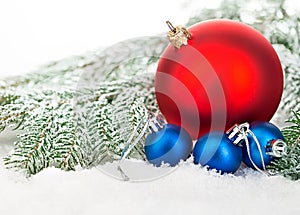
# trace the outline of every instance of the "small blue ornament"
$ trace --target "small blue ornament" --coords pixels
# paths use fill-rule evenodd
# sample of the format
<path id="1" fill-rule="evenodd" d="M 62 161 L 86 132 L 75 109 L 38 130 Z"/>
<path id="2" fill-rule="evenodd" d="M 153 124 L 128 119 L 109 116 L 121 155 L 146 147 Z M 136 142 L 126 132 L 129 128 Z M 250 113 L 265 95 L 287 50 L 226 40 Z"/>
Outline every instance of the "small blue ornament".
<path id="1" fill-rule="evenodd" d="M 254 122 L 250 124 L 249 130 L 251 130 L 253 135 L 250 133 L 247 135 L 249 143 L 249 151 L 244 141 L 243 154 L 243 162 L 248 166 L 257 169 L 253 164 L 253 163 L 260 169 L 264 169 L 268 165 L 277 157 L 281 157 L 286 151 L 286 144 L 283 142 L 284 138 L 282 134 L 278 128 L 272 124 L 267 122 Z M 250 159 L 249 154 L 250 154 L 252 161 Z"/>
<path id="2" fill-rule="evenodd" d="M 186 160 L 192 151 L 193 145 L 192 140 L 189 134 L 184 129 L 179 126 L 172 124 L 165 124 L 162 128 L 158 128 L 158 130 L 151 133 L 147 136 L 144 148 L 146 155 L 148 161 L 156 166 L 159 166 L 163 163 L 161 162 L 169 164 L 173 166 L 177 165 L 181 160 Z"/>
<path id="3" fill-rule="evenodd" d="M 242 149 L 238 146 L 233 143 L 227 136 L 227 135 L 222 132 L 212 132 L 207 134 L 202 137 L 197 141 L 193 151 L 194 159 L 194 164 L 200 164 L 203 166 L 207 166 L 211 169 L 215 169 L 224 173 L 234 173 L 239 167 L 241 163 L 242 159 Z"/>

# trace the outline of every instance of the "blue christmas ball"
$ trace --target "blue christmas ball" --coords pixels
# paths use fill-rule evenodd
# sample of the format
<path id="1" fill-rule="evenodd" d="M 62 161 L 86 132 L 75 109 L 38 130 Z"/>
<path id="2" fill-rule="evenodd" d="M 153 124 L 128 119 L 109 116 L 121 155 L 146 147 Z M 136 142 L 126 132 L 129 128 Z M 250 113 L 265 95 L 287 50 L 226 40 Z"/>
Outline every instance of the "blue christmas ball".
<path id="1" fill-rule="evenodd" d="M 252 124 L 251 122 L 249 129 L 253 132 L 257 139 L 259 143 L 261 149 L 264 162 L 265 166 L 269 165 L 271 161 L 273 161 L 275 157 L 267 153 L 267 146 L 274 140 L 284 140 L 284 138 L 282 134 L 278 128 L 274 125 L 268 122 L 253 122 Z M 250 135 L 248 134 L 249 145 L 250 155 L 255 165 L 261 169 L 263 169 L 263 166 L 261 156 L 256 143 L 255 142 L 254 138 Z M 248 166 L 254 168 L 253 164 L 252 163 L 249 158 L 246 145 L 244 145 L 243 150 L 243 162 Z"/>
<path id="2" fill-rule="evenodd" d="M 179 126 L 171 124 L 167 124 L 161 129 L 156 132 L 149 134 L 146 139 L 144 148 L 146 156 L 148 161 L 156 166 L 159 166 L 163 163 L 161 162 L 169 164 L 173 166 L 177 165 L 181 160 L 186 160 L 192 151 L 193 145 L 192 140 L 189 134 L 184 129 Z"/>
<path id="3" fill-rule="evenodd" d="M 200 164 L 203 166 L 207 166 L 211 169 L 215 169 L 224 173 L 234 173 L 239 167 L 241 163 L 242 159 L 242 151 L 241 147 L 234 145 L 223 132 L 212 132 L 207 134 L 202 137 L 197 141 L 193 151 L 194 161 L 195 164 Z"/>

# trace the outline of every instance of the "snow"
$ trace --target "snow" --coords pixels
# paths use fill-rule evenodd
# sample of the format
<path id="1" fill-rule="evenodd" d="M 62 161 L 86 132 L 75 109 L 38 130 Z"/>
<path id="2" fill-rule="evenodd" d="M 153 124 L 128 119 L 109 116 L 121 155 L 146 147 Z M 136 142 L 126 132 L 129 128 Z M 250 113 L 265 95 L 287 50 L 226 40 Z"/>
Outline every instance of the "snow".
<path id="1" fill-rule="evenodd" d="M 220 175 L 213 171 L 208 171 L 204 168 L 194 165 L 190 159 L 182 163 L 176 168 L 166 167 L 162 169 L 157 169 L 144 162 L 132 160 L 127 160 L 121 165 L 123 169 L 133 180 L 144 179 L 144 182 L 121 181 L 121 177 L 117 169 L 117 163 L 110 164 L 90 169 L 79 169 L 75 171 L 67 172 L 53 168 L 49 168 L 29 178 L 25 178 L 23 174 L 4 168 L 1 158 L 0 169 L 0 214 L 19 214 L 30 215 L 41 214 L 45 215 L 60 214 L 68 215 L 79 214 L 83 215 L 98 214 L 179 214 L 228 214 L 232 215 L 237 214 L 300 214 L 299 200 L 300 192 L 300 181 L 295 182 L 279 176 L 269 177 L 251 169 L 242 166 L 236 174 Z M 0 158 L 12 149 L 12 143 L 17 132 L 7 131 L 0 135 Z M 155 180 L 146 180 L 155 177 Z"/>
<path id="2" fill-rule="evenodd" d="M 281 177 L 268 177 L 247 168 L 240 172 L 239 176 L 227 175 L 221 175 L 194 165 L 190 161 L 182 164 L 170 174 L 157 180 L 139 183 L 118 181 L 95 168 L 88 170 L 79 170 L 75 172 L 65 172 L 52 167 L 26 180 L 23 176 L 0 167 L 1 174 L 0 179 L 0 197 L 1 201 L 0 214 L 101 214 L 219 214 L 296 214 L 300 213 L 299 201 L 300 189 L 300 182 L 293 182 Z M 144 164 L 144 171 L 149 170 L 149 165 Z"/>

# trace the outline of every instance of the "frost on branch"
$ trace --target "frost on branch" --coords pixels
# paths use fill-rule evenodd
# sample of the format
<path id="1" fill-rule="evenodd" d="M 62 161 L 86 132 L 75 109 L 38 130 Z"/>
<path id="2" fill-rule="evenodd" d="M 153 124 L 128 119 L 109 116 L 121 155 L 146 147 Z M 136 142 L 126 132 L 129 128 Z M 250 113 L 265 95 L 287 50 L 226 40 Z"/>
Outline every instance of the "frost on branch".
<path id="1" fill-rule="evenodd" d="M 152 109 L 156 107 L 153 84 L 155 66 L 153 66 L 166 45 L 166 39 L 159 37 L 137 39 L 120 43 L 105 50 L 93 52 L 81 57 L 74 57 L 58 62 L 54 62 L 41 68 L 38 72 L 31 73 L 26 76 L 13 77 L 0 81 L 1 96 L 0 117 L 0 127 L 1 131 L 8 127 L 19 130 L 18 140 L 14 143 L 15 149 L 3 159 L 7 167 L 25 171 L 27 175 L 34 174 L 47 167 L 52 166 L 66 170 L 75 170 L 77 164 L 85 168 L 117 159 L 120 155 L 128 138 L 144 115 L 144 108 Z M 143 147 L 138 145 L 131 155 L 144 160 Z"/>

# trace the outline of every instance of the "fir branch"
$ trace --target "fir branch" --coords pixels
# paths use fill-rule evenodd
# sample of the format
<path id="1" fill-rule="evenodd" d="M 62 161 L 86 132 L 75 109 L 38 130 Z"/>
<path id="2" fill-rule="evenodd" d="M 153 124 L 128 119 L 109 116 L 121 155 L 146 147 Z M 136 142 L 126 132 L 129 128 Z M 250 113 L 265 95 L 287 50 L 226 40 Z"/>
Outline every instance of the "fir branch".
<path id="1" fill-rule="evenodd" d="M 49 102 L 45 105 L 37 105 L 27 113 L 23 119 L 22 129 L 24 133 L 18 135 L 18 139 L 15 143 L 15 150 L 10 154 L 4 158 L 5 164 L 8 168 L 24 169 L 28 175 L 34 174 L 46 167 L 53 166 L 69 170 L 74 170 L 76 165 L 84 161 L 84 152 L 81 150 L 75 134 L 75 126 L 73 118 L 74 116 L 73 106 L 67 99 L 70 95 L 69 91 L 65 95 L 47 91 L 43 94 L 47 96 L 51 96 L 51 103 Z M 44 104 L 45 100 L 37 100 Z"/>
<path id="2" fill-rule="evenodd" d="M 289 178 L 293 180 L 297 180 L 300 179 L 300 113 L 298 112 L 293 112 L 293 116 L 286 122 L 290 124 L 290 125 L 286 127 L 282 130 L 282 132 L 285 138 L 285 140 L 288 146 L 287 150 L 287 154 L 283 156 L 283 157 L 272 162 L 270 166 L 267 168 L 273 173 L 282 175 Z"/>
<path id="3" fill-rule="evenodd" d="M 94 93 L 102 96 L 96 96 L 98 99 L 85 104 L 85 108 L 81 110 L 80 116 L 86 116 L 80 119 L 80 124 L 85 126 L 84 130 L 87 132 L 90 143 L 90 156 L 89 161 L 91 165 L 96 165 L 101 163 L 110 162 L 119 158 L 129 137 L 136 128 L 137 124 L 145 117 L 144 112 L 145 108 L 151 108 L 155 102 L 153 83 L 154 79 L 153 73 L 137 76 L 127 81 L 119 82 L 117 84 L 113 82 L 105 83 L 96 91 Z M 134 156 L 144 159 L 143 149 L 142 144 L 137 147 Z"/>
<path id="4" fill-rule="evenodd" d="M 74 170 L 77 164 L 86 168 L 97 164 L 115 160 L 119 157 L 129 136 L 133 131 L 137 123 L 144 117 L 141 113 L 141 105 L 149 105 L 149 109 L 156 106 L 153 87 L 154 67 L 150 73 L 146 71 L 158 60 L 157 55 L 164 49 L 166 40 L 158 37 L 143 39 L 118 44 L 102 53 L 96 53 L 90 62 L 78 67 L 78 62 L 71 65 L 66 69 L 62 67 L 58 78 L 50 75 L 42 69 L 41 75 L 33 73 L 26 78 L 31 79 L 30 84 L 21 78 L 11 79 L 16 82 L 4 81 L 7 90 L 2 91 L 3 102 L 0 108 L 0 121 L 2 130 L 8 126 L 22 131 L 15 143 L 15 149 L 4 160 L 7 167 L 25 171 L 28 175 L 35 174 L 45 168 L 51 166 L 67 170 Z M 47 66 L 47 71 L 51 70 L 55 73 L 59 73 L 60 64 L 54 63 Z M 144 158 L 143 148 L 139 146 L 132 156 Z M 77 89 L 63 78 L 74 76 L 71 82 L 77 81 Z M 125 46 L 130 46 L 126 52 L 121 52 L 116 57 L 116 51 Z M 60 88 L 55 87 L 55 83 L 63 82 Z M 146 43 L 150 43 L 147 48 L 141 49 Z M 7 96 L 8 92 L 14 92 Z M 5 99 L 10 97 L 14 99 Z"/>

